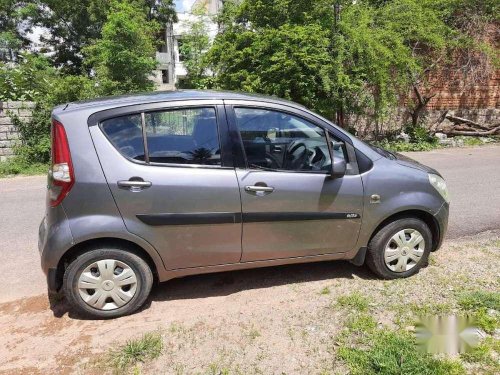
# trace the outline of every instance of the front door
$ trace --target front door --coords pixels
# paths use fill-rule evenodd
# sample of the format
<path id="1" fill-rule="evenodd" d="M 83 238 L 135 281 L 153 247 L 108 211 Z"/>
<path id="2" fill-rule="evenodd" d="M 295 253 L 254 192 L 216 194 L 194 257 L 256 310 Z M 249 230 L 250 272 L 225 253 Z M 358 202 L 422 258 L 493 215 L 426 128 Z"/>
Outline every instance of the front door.
<path id="1" fill-rule="evenodd" d="M 128 230 L 152 244 L 159 252 L 167 269 L 175 269 L 239 262 L 241 255 L 241 206 L 237 180 L 234 168 L 223 160 L 233 160 L 224 153 L 227 134 L 224 106 L 213 101 L 205 105 L 193 103 L 190 107 L 175 102 L 168 107 L 141 110 L 135 113 L 114 115 L 110 118 L 101 120 L 98 126 L 91 126 L 91 132 L 109 186 Z"/>
<path id="2" fill-rule="evenodd" d="M 331 159 L 324 128 L 302 116 L 273 108 L 242 106 L 234 105 L 228 109 L 235 127 L 240 134 L 247 167 L 237 169 L 242 204 L 243 226 L 242 246 L 243 250 L 242 261 L 254 261 L 347 252 L 355 246 L 360 228 L 363 203 L 363 186 L 359 175 L 349 174 L 341 178 L 331 178 L 329 174 Z M 345 145 L 335 153 L 335 157 L 344 157 L 348 161 Z"/>

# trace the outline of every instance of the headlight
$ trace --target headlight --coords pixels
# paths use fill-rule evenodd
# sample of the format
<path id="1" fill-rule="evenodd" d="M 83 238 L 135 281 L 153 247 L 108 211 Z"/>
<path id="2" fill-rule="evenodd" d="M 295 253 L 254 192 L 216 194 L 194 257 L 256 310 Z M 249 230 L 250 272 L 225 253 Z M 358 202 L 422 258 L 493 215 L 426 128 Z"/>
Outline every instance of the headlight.
<path id="1" fill-rule="evenodd" d="M 451 202 L 450 201 L 449 194 L 446 184 L 445 180 L 439 176 L 435 174 L 428 174 L 430 184 L 434 187 L 447 203 Z"/>

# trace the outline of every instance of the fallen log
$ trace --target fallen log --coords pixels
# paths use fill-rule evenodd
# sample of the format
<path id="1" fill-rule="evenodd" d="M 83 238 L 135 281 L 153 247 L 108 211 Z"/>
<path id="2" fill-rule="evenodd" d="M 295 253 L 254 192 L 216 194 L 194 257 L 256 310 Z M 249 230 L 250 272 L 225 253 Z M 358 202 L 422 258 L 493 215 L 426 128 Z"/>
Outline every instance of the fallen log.
<path id="1" fill-rule="evenodd" d="M 484 125 L 465 118 L 460 117 L 448 114 L 447 113 L 444 117 L 454 123 L 461 124 L 466 124 L 473 127 L 488 131 L 492 129 Z"/>
<path id="2" fill-rule="evenodd" d="M 442 132 L 447 135 L 464 136 L 482 136 L 493 135 L 498 132 L 499 135 L 500 133 L 500 126 L 497 126 L 497 127 L 490 129 L 486 131 L 465 131 L 455 130 L 453 127 L 451 130 L 443 131 Z"/>

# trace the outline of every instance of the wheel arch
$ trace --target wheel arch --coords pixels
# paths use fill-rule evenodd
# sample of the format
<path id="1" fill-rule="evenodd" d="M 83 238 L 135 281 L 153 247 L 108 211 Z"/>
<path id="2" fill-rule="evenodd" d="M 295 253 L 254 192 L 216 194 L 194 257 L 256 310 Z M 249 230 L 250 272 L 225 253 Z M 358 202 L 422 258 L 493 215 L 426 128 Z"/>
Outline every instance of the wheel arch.
<path id="1" fill-rule="evenodd" d="M 429 228 L 431 232 L 432 236 L 432 246 L 431 251 L 435 251 L 440 243 L 440 232 L 439 225 L 437 221 L 433 215 L 425 211 L 417 209 L 410 209 L 394 213 L 381 221 L 372 232 L 369 239 L 368 244 L 374 236 L 385 226 L 397 220 L 405 218 L 414 218 L 422 220 Z"/>
<path id="2" fill-rule="evenodd" d="M 159 271 L 158 266 L 147 251 L 136 243 L 122 238 L 112 237 L 104 237 L 100 238 L 95 238 L 82 241 L 67 249 L 57 264 L 55 279 L 57 290 L 61 288 L 65 270 L 70 263 L 80 255 L 85 253 L 91 250 L 108 246 L 132 253 L 142 258 L 149 266 L 153 274 L 154 282 L 159 281 Z"/>

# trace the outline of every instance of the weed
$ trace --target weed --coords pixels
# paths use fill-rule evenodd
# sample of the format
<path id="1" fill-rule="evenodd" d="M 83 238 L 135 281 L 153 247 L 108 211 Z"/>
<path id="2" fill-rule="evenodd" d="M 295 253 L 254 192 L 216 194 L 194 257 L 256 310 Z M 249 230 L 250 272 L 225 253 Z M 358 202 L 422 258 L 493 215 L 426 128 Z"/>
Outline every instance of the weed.
<path id="1" fill-rule="evenodd" d="M 369 302 L 367 298 L 358 292 L 355 292 L 349 295 L 340 296 L 337 300 L 337 304 L 342 307 L 351 309 L 357 311 L 362 312 L 368 310 Z"/>
<path id="2" fill-rule="evenodd" d="M 428 258 L 429 265 L 432 266 L 436 266 L 437 264 L 437 260 L 436 258 L 431 256 L 431 257 Z"/>
<path id="3" fill-rule="evenodd" d="M 325 287 L 321 289 L 320 294 L 321 295 L 329 295 L 331 292 L 329 288 L 330 287 Z"/>
<path id="4" fill-rule="evenodd" d="M 453 309 L 451 303 L 431 303 L 429 304 L 411 304 L 410 307 L 412 312 L 417 316 L 443 315 L 451 313 Z"/>
<path id="5" fill-rule="evenodd" d="M 347 327 L 352 331 L 360 333 L 364 333 L 373 331 L 377 324 L 371 315 L 365 313 L 361 313 L 349 317 L 347 323 Z"/>
<path id="6" fill-rule="evenodd" d="M 252 340 L 254 340 L 262 335 L 261 334 L 256 328 L 251 328 L 248 333 L 248 337 Z"/>
<path id="7" fill-rule="evenodd" d="M 458 305 L 464 310 L 470 314 L 475 321 L 475 324 L 486 332 L 492 334 L 500 325 L 500 293 L 486 291 L 476 290 L 463 293 L 458 297 Z"/>
<path id="8" fill-rule="evenodd" d="M 497 373 L 500 373 L 500 362 L 494 359 L 493 353 L 500 354 L 500 340 L 488 337 L 476 347 L 472 348 L 472 350 L 466 353 L 461 354 L 461 358 L 465 361 L 471 363 L 480 363 L 484 366 L 492 366 L 498 369 Z"/>
<path id="9" fill-rule="evenodd" d="M 471 316 L 477 327 L 481 329 L 490 334 L 494 333 L 495 329 L 499 328 L 500 324 L 499 313 L 494 311 L 491 312 L 484 308 L 481 308 L 471 313 Z"/>
<path id="10" fill-rule="evenodd" d="M 108 356 L 108 359 L 115 371 L 119 373 L 125 371 L 131 367 L 135 367 L 139 363 L 143 363 L 149 360 L 155 359 L 159 357 L 163 348 L 163 341 L 160 332 L 153 332 L 143 335 L 140 339 L 130 340 L 124 345 L 117 349 L 110 352 Z"/>
<path id="11" fill-rule="evenodd" d="M 482 308 L 487 309 L 492 309 L 500 311 L 500 293 L 496 292 L 492 292 L 476 290 L 476 291 L 467 292 L 460 295 L 458 299 L 458 303 L 461 308 L 465 310 L 477 310 Z"/>

